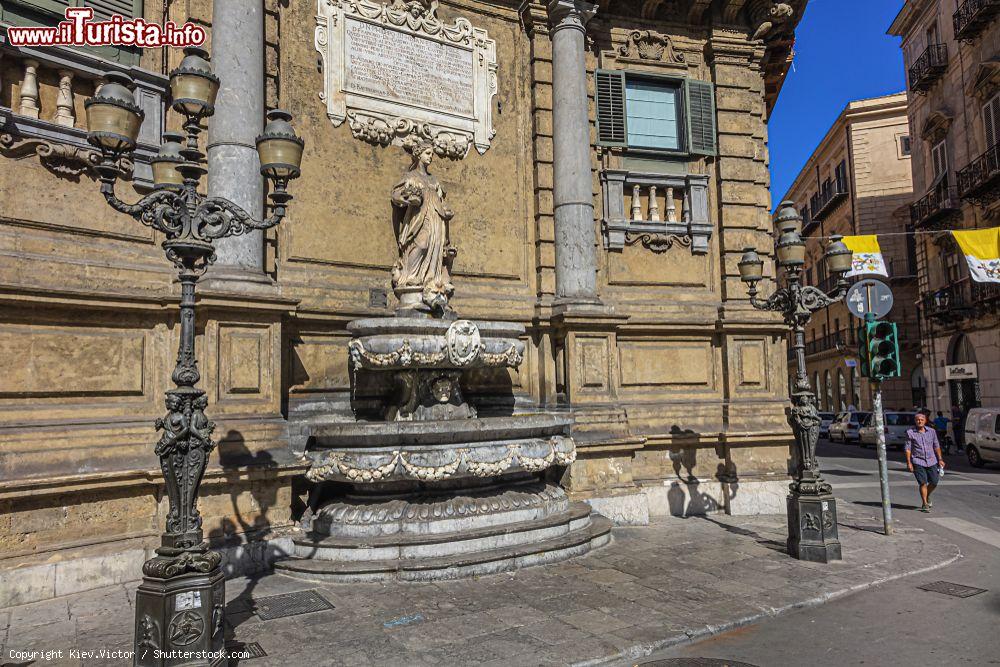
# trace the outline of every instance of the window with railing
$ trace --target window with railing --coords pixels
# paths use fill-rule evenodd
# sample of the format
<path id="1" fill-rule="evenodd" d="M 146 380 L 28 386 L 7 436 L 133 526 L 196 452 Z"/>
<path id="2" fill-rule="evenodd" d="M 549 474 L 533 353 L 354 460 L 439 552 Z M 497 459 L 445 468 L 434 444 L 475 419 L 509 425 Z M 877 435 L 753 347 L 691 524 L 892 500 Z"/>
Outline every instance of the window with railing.
<path id="1" fill-rule="evenodd" d="M 926 93 L 940 79 L 947 67 L 948 53 L 946 44 L 931 43 L 910 67 L 908 71 L 911 90 L 917 93 Z"/>
<path id="2" fill-rule="evenodd" d="M 911 224 L 915 227 L 927 227 L 941 222 L 950 218 L 952 214 L 959 212 L 961 205 L 957 193 L 957 188 L 950 186 L 948 178 L 945 176 L 934 185 L 925 196 L 915 202 L 910 207 Z"/>
<path id="3" fill-rule="evenodd" d="M 1000 0 L 965 0 L 960 2 L 957 9 L 952 16 L 955 38 L 960 41 L 971 41 L 978 37 L 986 26 L 992 21 L 1000 7 Z"/>
<path id="4" fill-rule="evenodd" d="M 846 199 L 849 191 L 846 161 L 841 161 L 835 169 L 833 177 L 825 179 L 821 185 L 819 192 L 810 199 L 810 212 L 813 219 L 821 221 L 842 201 Z"/>
<path id="5" fill-rule="evenodd" d="M 992 97 L 982 108 L 982 117 L 987 150 L 973 160 L 964 168 L 956 172 L 958 193 L 961 198 L 983 203 L 990 203 L 995 199 L 995 195 L 1000 194 L 1000 94 Z"/>

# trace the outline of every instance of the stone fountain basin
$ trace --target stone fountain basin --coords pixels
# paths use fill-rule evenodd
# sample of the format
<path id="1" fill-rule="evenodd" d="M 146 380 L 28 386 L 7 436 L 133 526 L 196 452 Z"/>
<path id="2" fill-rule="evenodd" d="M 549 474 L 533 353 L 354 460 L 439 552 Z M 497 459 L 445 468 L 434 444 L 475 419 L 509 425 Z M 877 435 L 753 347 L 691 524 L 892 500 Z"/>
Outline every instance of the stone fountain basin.
<path id="1" fill-rule="evenodd" d="M 568 434 L 571 419 L 551 415 L 537 414 L 462 420 L 350 423 L 325 425 L 314 429 L 308 454 L 313 463 L 306 476 L 312 481 L 337 481 L 362 484 L 410 480 L 433 482 L 466 478 L 486 478 L 520 472 L 539 472 L 553 466 L 571 464 L 576 456 L 575 444 Z"/>
<path id="2" fill-rule="evenodd" d="M 347 329 L 353 337 L 376 336 L 390 333 L 397 334 L 428 335 L 445 336 L 453 321 L 418 317 L 381 317 L 354 320 L 348 323 Z M 525 326 L 508 322 L 471 320 L 478 329 L 482 338 L 519 338 L 525 334 Z"/>
<path id="3" fill-rule="evenodd" d="M 418 318 L 392 317 L 356 320 L 349 323 L 347 327 L 353 338 L 349 348 L 353 365 L 367 370 L 440 369 L 456 369 L 494 367 L 517 367 L 523 359 L 524 344 L 519 338 L 525 335 L 525 329 L 521 324 L 486 321 L 458 321 L 472 324 L 476 330 L 474 336 L 468 335 L 457 339 L 449 334 L 457 321 Z M 456 350 L 461 344 L 468 353 L 457 354 Z"/>
<path id="4" fill-rule="evenodd" d="M 431 445 L 446 445 L 461 446 L 479 442 L 547 437 L 567 434 L 572 422 L 571 418 L 548 414 L 526 414 L 511 416 L 453 420 L 332 423 L 316 426 L 312 429 L 309 450 L 316 450 L 333 448 L 346 449 L 389 447 L 409 447 Z"/>

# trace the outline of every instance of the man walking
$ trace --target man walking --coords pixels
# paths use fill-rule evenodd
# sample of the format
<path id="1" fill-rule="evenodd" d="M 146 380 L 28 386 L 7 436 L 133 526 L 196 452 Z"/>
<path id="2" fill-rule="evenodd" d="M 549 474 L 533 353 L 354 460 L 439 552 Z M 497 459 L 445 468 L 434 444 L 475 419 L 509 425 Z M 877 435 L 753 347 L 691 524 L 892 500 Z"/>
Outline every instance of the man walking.
<path id="1" fill-rule="evenodd" d="M 908 468 L 914 475 L 918 484 L 922 503 L 920 511 L 929 512 L 932 505 L 930 498 L 939 481 L 939 467 L 944 468 L 944 462 L 936 432 L 931 428 L 927 428 L 927 416 L 922 413 L 917 413 L 914 418 L 915 428 L 907 431 L 907 442 L 905 446 L 905 454 Z"/>

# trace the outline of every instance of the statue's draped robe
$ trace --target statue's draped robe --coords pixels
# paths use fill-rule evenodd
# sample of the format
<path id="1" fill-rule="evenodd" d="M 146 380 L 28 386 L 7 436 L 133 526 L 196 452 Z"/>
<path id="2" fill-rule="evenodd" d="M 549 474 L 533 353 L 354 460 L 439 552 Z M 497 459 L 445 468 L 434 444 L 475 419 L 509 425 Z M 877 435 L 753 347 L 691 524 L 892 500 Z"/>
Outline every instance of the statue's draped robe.
<path id="1" fill-rule="evenodd" d="M 426 301 L 438 294 L 446 299 L 454 292 L 445 256 L 448 245 L 448 232 L 447 225 L 453 214 L 444 200 L 444 194 L 436 178 L 415 169 L 408 172 L 402 181 L 393 188 L 394 221 L 397 231 L 400 256 L 393 269 L 393 284 L 395 288 L 421 287 Z M 407 191 L 417 191 L 423 196 L 420 204 L 407 202 Z"/>

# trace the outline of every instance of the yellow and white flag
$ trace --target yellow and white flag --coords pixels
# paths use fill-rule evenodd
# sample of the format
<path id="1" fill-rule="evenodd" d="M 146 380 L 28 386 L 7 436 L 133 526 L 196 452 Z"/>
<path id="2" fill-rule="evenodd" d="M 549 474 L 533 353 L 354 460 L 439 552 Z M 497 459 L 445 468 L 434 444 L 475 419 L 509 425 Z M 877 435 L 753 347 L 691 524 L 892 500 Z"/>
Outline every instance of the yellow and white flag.
<path id="1" fill-rule="evenodd" d="M 970 230 L 952 232 L 968 263 L 971 277 L 978 282 L 993 282 L 1000 283 L 1000 227 Z"/>
<path id="2" fill-rule="evenodd" d="M 850 277 L 868 274 L 876 274 L 888 277 L 886 266 L 876 235 L 859 235 L 857 236 L 846 236 L 841 240 L 853 253 L 851 270 L 845 276 Z"/>

